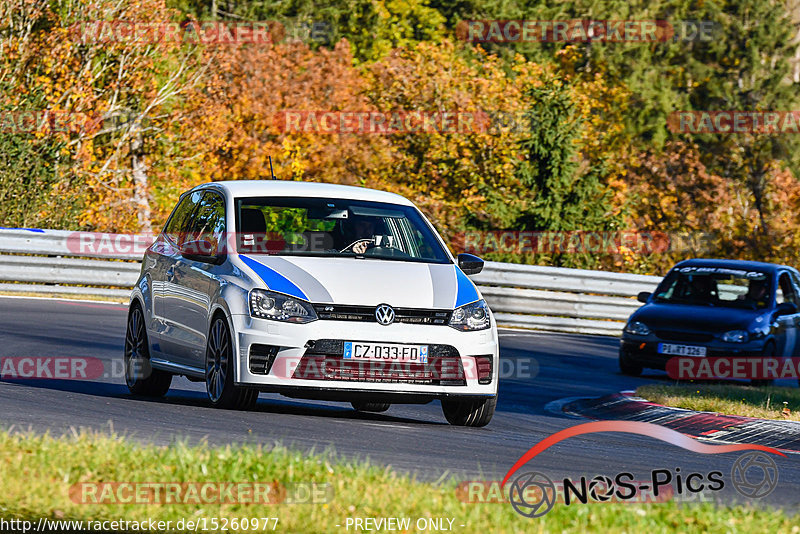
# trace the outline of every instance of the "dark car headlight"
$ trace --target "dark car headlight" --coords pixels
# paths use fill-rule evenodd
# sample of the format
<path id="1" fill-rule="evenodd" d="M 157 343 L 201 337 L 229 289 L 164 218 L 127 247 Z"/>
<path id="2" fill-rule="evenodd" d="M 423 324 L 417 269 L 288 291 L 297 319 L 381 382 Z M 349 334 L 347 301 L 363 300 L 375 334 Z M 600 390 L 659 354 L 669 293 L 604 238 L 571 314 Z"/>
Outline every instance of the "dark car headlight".
<path id="1" fill-rule="evenodd" d="M 249 300 L 250 315 L 254 317 L 294 323 L 306 323 L 316 320 L 317 316 L 313 308 L 309 303 L 283 294 L 261 289 L 254 289 L 250 291 Z"/>
<path id="2" fill-rule="evenodd" d="M 474 331 L 486 329 L 490 327 L 490 320 L 489 309 L 484 300 L 480 300 L 455 309 L 449 322 L 449 326 L 462 331 Z"/>
<path id="3" fill-rule="evenodd" d="M 749 341 L 749 333 L 745 330 L 733 330 L 723 333 L 721 337 L 723 342 L 738 343 L 745 343 Z"/>
<path id="4" fill-rule="evenodd" d="M 649 335 L 651 331 L 644 323 L 638 321 L 634 321 L 627 324 L 624 329 L 625 332 L 632 335 L 645 336 Z"/>

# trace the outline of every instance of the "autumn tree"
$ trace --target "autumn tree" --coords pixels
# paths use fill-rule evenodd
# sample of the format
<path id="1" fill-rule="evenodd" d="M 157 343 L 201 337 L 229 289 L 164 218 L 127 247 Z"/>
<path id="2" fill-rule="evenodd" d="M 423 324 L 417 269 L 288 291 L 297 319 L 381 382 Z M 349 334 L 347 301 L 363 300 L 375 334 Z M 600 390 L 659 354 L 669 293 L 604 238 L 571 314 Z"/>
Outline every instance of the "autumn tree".
<path id="1" fill-rule="evenodd" d="M 196 110 L 182 126 L 186 149 L 196 156 L 196 160 L 186 165 L 190 180 L 261 179 L 269 177 L 268 157 L 272 156 L 276 174 L 282 179 L 304 179 L 317 181 L 355 184 L 365 179 L 366 160 L 378 155 L 381 140 L 334 134 L 321 133 L 318 129 L 294 128 L 286 123 L 286 112 L 362 111 L 368 104 L 362 93 L 364 82 L 353 63 L 349 44 L 343 41 L 332 49 L 315 51 L 301 41 L 271 46 L 229 49 L 217 56 L 208 75 L 190 96 Z"/>
<path id="2" fill-rule="evenodd" d="M 194 82 L 199 71 L 193 47 L 171 39 L 137 40 L 131 31 L 123 29 L 119 22 L 152 23 L 162 28 L 181 14 L 170 10 L 159 0 L 130 3 L 95 0 L 89 3 L 66 0 L 53 4 L 16 0 L 5 18 L 11 22 L 3 43 L 6 53 L 0 59 L 6 111 L 30 110 L 85 118 L 79 127 L 63 132 L 41 132 L 49 139 L 38 143 L 61 143 L 59 165 L 47 166 L 60 191 L 68 188 L 70 197 L 80 204 L 77 224 L 86 228 L 151 231 L 150 202 L 152 185 L 149 181 L 151 155 L 166 121 L 177 119 L 170 107 L 180 93 Z"/>
<path id="3" fill-rule="evenodd" d="M 538 83 L 543 70 L 540 65 L 518 61 L 508 71 L 497 57 L 480 53 L 475 58 L 463 54 L 454 42 L 446 41 L 440 44 L 422 43 L 411 49 L 397 49 L 367 70 L 369 81 L 368 95 L 371 105 L 382 112 L 417 111 L 433 117 L 446 112 L 473 121 L 463 128 L 443 127 L 391 136 L 391 159 L 382 171 L 379 183 L 396 188 L 422 206 L 447 235 L 465 228 L 469 220 L 484 221 L 489 225 L 505 225 L 505 221 L 487 206 L 489 194 L 505 196 L 508 202 L 520 197 L 513 172 L 522 156 L 518 143 L 520 131 L 516 122 L 524 110 L 523 95 L 524 87 Z"/>
<path id="4" fill-rule="evenodd" d="M 345 39 L 349 46 L 354 61 L 361 63 L 378 60 L 394 49 L 412 47 L 418 42 L 427 41 L 439 42 L 445 35 L 444 18 L 437 9 L 430 7 L 428 0 L 298 0 L 291 2 L 225 2 L 218 0 L 184 0 L 176 4 L 200 17 L 252 20 L 273 20 L 285 26 L 285 42 L 300 40 L 315 49 L 319 47 L 332 48 Z"/>

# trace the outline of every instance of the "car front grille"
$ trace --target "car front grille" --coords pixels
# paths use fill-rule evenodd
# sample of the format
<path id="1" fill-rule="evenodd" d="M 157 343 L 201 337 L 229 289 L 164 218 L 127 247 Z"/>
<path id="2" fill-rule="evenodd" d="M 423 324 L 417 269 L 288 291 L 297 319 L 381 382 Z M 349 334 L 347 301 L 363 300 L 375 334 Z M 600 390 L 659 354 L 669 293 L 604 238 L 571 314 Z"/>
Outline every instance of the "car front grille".
<path id="1" fill-rule="evenodd" d="M 448 345 L 428 344 L 428 363 L 352 360 L 343 358 L 344 340 L 323 339 L 309 342 L 307 349 L 293 374 L 292 378 L 310 380 L 329 380 L 355 382 L 390 383 L 407 383 L 452 386 L 466 386 L 466 377 L 459 353 L 455 347 Z"/>
<path id="2" fill-rule="evenodd" d="M 376 306 L 365 306 L 322 304 L 313 304 L 315 311 L 320 319 L 325 320 L 357 321 L 364 322 L 377 322 L 375 315 Z M 400 323 L 434 325 L 444 325 L 448 323 L 452 312 L 447 310 L 408 308 L 394 308 L 395 314 L 394 323 Z"/>
<path id="3" fill-rule="evenodd" d="M 668 330 L 656 330 L 655 333 L 658 338 L 663 340 L 674 341 L 697 342 L 707 342 L 713 340 L 713 334 L 697 332 L 688 332 Z"/>

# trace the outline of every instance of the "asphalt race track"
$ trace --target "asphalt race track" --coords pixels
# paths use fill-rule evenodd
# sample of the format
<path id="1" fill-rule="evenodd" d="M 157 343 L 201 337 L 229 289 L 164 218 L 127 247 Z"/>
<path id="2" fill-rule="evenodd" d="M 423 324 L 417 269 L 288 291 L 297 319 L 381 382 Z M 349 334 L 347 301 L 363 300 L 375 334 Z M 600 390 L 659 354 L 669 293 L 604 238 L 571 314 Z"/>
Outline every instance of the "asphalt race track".
<path id="1" fill-rule="evenodd" d="M 563 335 L 502 330 L 501 335 L 501 370 L 517 370 L 522 376 L 501 377 L 498 409 L 490 425 L 480 429 L 458 428 L 447 425 L 438 402 L 425 405 L 395 405 L 385 414 L 359 414 L 345 404 L 296 400 L 262 393 L 255 411 L 236 412 L 211 409 L 205 397 L 204 385 L 177 378 L 165 399 L 155 401 L 132 397 L 120 376 L 93 380 L 21 379 L 0 381 L 0 426 L 60 434 L 79 427 L 114 432 L 136 440 L 165 444 L 181 439 L 213 443 L 281 443 L 298 449 L 319 451 L 329 448 L 346 457 L 369 458 L 372 463 L 385 464 L 430 481 L 451 475 L 459 479 L 498 480 L 533 445 L 554 432 L 584 422 L 546 411 L 546 403 L 568 397 L 594 397 L 668 379 L 664 373 L 652 372 L 641 378 L 624 377 L 617 371 L 617 339 L 594 336 Z M 0 297 L 0 357 L 45 356 L 93 357 L 103 360 L 107 370 L 121 369 L 126 307 L 117 304 L 23 298 Z M 698 454 L 649 437 L 617 433 L 603 433 L 575 437 L 554 445 L 526 466 L 556 478 L 615 474 L 625 471 L 635 474 L 637 480 L 649 479 L 651 470 L 680 468 L 681 473 L 721 471 L 729 481 L 732 466 L 741 453 Z M 800 500 L 800 454 L 774 458 L 779 468 L 779 486 L 760 502 L 796 510 Z M 745 500 L 727 487 L 714 498 Z"/>

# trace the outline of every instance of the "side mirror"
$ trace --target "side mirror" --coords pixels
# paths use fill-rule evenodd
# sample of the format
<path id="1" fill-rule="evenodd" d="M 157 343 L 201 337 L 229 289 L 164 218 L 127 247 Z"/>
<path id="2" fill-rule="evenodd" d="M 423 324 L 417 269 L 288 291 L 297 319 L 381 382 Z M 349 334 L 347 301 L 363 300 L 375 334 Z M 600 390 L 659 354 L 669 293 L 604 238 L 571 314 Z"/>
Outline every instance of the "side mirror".
<path id="1" fill-rule="evenodd" d="M 467 275 L 477 274 L 481 272 L 484 266 L 484 261 L 480 258 L 471 254 L 463 253 L 457 256 L 458 267 Z"/>
<path id="2" fill-rule="evenodd" d="M 214 245 L 208 240 L 203 239 L 201 240 L 197 240 L 184 242 L 180 247 L 180 252 L 183 257 L 189 260 L 210 263 L 218 264 L 223 257 L 223 256 L 216 253 Z"/>
<path id="3" fill-rule="evenodd" d="M 647 303 L 647 302 L 651 296 L 651 292 L 639 292 L 637 296 L 637 300 L 642 303 Z"/>
<path id="4" fill-rule="evenodd" d="M 776 316 L 791 315 L 798 313 L 798 309 L 796 305 L 790 302 L 783 302 L 777 306 L 775 314 Z"/>

